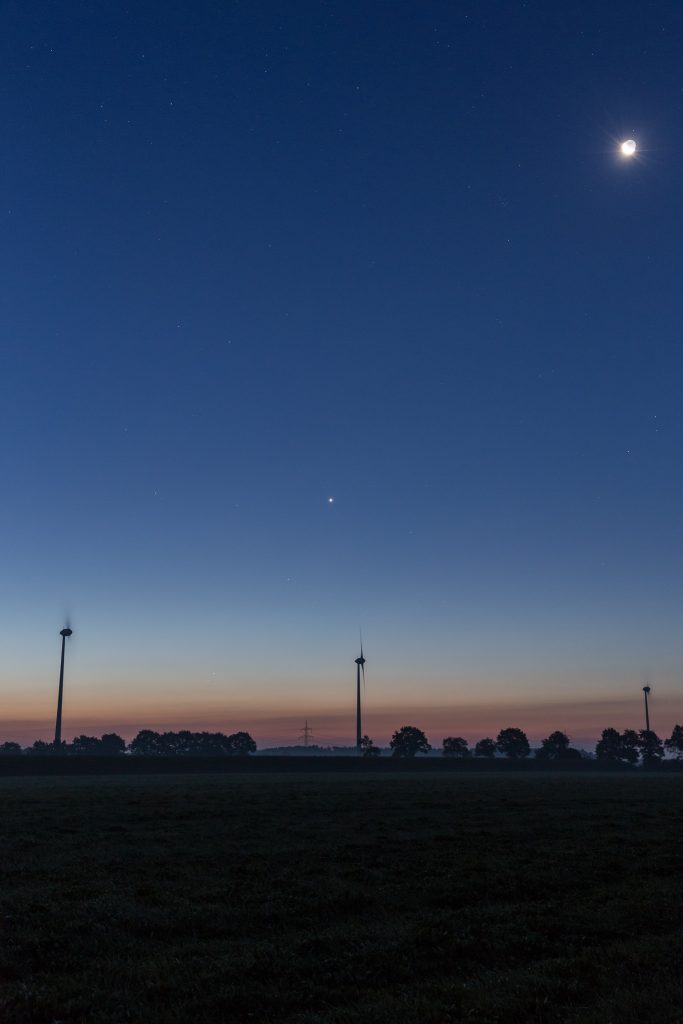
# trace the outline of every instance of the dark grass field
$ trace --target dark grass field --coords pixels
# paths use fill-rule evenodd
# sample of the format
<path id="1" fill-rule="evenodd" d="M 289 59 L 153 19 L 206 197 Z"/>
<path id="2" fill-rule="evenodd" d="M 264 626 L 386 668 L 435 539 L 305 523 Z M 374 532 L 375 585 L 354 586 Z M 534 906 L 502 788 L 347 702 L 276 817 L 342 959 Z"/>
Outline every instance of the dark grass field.
<path id="1" fill-rule="evenodd" d="M 352 1022 L 444 1024 L 452 1021 L 617 1023 L 683 1020 L 683 775 L 451 775 L 308 775 L 160 776 L 0 779 L 2 826 L 0 841 L 0 1021 L 73 1024 L 257 1022 Z"/>

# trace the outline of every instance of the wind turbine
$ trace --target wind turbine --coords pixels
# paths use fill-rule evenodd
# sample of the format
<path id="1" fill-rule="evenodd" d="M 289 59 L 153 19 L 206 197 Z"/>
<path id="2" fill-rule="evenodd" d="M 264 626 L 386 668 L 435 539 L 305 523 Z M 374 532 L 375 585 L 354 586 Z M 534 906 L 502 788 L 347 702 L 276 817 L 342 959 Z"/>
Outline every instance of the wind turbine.
<path id="1" fill-rule="evenodd" d="M 648 696 L 652 690 L 648 682 L 643 687 L 645 707 L 645 715 L 646 729 L 649 733 L 650 729 L 649 711 L 648 702 Z"/>
<path id="2" fill-rule="evenodd" d="M 62 707 L 63 697 L 64 662 L 65 658 L 65 644 L 66 638 L 72 635 L 72 630 L 68 627 L 66 627 L 59 632 L 62 638 L 60 670 L 57 711 L 55 731 L 54 746 L 55 751 L 59 751 L 61 746 Z"/>
<path id="3" fill-rule="evenodd" d="M 356 718 L 357 746 L 358 753 L 361 753 L 362 726 L 361 717 L 361 673 L 362 671 L 363 687 L 365 683 L 364 667 L 366 660 L 363 655 L 362 640 L 361 636 L 360 656 L 354 660 L 357 667 L 357 711 Z"/>

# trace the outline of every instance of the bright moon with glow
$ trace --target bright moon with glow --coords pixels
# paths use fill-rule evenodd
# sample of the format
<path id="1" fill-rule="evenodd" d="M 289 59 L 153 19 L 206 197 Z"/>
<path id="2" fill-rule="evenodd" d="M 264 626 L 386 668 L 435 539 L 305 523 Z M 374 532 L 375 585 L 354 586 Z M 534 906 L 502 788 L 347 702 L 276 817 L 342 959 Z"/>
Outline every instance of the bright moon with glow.
<path id="1" fill-rule="evenodd" d="M 636 151 L 636 142 L 631 139 L 624 141 L 621 145 L 621 151 L 624 156 L 629 157 L 633 156 Z"/>

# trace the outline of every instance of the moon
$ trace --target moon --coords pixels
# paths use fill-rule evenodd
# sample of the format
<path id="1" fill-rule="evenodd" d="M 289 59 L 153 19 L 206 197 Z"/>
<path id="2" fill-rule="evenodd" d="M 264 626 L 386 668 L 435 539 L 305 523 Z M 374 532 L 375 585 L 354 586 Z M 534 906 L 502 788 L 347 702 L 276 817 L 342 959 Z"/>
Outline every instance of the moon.
<path id="1" fill-rule="evenodd" d="M 634 155 L 636 151 L 636 143 L 632 138 L 621 143 L 620 149 L 623 156 L 630 157 Z"/>

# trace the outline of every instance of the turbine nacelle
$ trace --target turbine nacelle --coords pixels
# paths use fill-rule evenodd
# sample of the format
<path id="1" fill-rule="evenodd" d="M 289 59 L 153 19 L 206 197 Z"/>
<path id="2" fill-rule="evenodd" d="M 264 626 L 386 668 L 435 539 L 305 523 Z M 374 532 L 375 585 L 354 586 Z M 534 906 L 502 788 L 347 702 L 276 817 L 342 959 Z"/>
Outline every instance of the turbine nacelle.
<path id="1" fill-rule="evenodd" d="M 60 631 L 60 635 L 63 637 L 67 637 L 72 635 L 73 632 L 69 627 L 65 628 Z"/>

